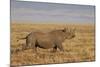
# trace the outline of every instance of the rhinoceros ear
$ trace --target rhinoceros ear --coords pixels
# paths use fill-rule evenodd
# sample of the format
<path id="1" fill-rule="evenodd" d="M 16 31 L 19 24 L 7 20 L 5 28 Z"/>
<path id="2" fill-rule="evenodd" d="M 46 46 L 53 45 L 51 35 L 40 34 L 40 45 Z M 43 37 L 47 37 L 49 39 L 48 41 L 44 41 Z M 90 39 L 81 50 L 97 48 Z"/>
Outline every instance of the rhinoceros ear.
<path id="1" fill-rule="evenodd" d="M 66 28 L 65 28 L 61 31 L 66 32 Z"/>

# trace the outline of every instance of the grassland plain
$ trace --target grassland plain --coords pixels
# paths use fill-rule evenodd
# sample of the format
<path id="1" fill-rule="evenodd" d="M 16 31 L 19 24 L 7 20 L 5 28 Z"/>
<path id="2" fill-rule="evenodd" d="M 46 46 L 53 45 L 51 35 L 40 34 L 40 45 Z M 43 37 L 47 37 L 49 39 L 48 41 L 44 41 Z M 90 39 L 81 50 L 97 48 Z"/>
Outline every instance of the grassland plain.
<path id="1" fill-rule="evenodd" d="M 18 38 L 24 37 L 29 33 L 32 31 L 43 31 L 45 32 L 57 29 L 63 29 L 65 27 L 72 28 L 76 28 L 76 37 L 72 39 L 68 40 L 67 38 L 62 44 L 63 44 L 64 52 L 59 51 L 59 48 L 57 52 L 52 52 L 51 53 L 52 49 L 46 49 L 38 48 L 38 52 L 35 54 L 34 54 L 32 49 L 29 49 L 24 51 L 20 51 L 17 53 L 11 53 L 11 65 L 25 65 L 40 64 L 44 64 L 61 63 L 66 63 L 75 62 L 90 61 L 94 61 L 95 59 L 95 29 L 93 24 L 66 24 L 68 25 L 64 24 L 29 24 L 25 23 L 27 24 L 21 23 L 21 24 L 16 23 L 12 23 L 11 26 L 11 51 L 13 48 L 13 50 L 17 49 L 21 49 L 23 47 L 20 44 L 22 41 L 17 42 Z M 23 40 L 23 43 L 25 43 L 25 40 Z"/>

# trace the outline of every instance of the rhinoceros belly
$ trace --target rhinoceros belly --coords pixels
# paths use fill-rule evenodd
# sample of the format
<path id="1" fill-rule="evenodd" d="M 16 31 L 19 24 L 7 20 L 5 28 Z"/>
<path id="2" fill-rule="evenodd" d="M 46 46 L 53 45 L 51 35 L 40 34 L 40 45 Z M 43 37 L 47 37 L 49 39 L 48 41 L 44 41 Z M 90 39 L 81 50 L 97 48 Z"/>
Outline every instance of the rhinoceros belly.
<path id="1" fill-rule="evenodd" d="M 41 38 L 37 40 L 39 48 L 40 47 L 41 48 L 48 49 L 54 47 L 54 44 L 51 39 L 47 38 Z"/>

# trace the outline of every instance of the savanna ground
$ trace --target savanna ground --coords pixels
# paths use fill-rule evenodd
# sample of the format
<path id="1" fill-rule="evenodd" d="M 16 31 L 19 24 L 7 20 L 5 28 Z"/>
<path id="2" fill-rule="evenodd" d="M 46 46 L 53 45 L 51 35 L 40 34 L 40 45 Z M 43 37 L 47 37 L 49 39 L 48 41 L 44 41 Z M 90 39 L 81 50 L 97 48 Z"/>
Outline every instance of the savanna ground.
<path id="1" fill-rule="evenodd" d="M 61 52 L 58 48 L 57 52 L 52 52 L 52 49 L 46 49 L 38 48 L 38 49 L 37 53 L 33 53 L 33 50 L 31 49 L 26 50 L 17 52 L 18 53 L 11 53 L 11 65 L 25 65 L 40 64 L 44 64 L 61 63 L 77 62 L 88 61 L 94 61 L 95 59 L 95 34 L 94 30 L 95 32 L 94 25 L 92 24 L 66 24 L 68 25 L 60 24 L 20 24 L 15 23 L 11 24 L 11 50 L 20 49 L 22 48 L 21 42 L 25 43 L 25 40 L 17 42 L 18 39 L 22 37 L 24 37 L 29 33 L 32 31 L 44 31 L 42 32 L 51 31 L 57 29 L 63 29 L 64 27 L 73 28 L 73 27 L 76 28 L 76 33 L 74 34 L 76 34 L 75 38 L 69 40 L 67 39 L 62 43 L 64 50 L 64 52 Z"/>

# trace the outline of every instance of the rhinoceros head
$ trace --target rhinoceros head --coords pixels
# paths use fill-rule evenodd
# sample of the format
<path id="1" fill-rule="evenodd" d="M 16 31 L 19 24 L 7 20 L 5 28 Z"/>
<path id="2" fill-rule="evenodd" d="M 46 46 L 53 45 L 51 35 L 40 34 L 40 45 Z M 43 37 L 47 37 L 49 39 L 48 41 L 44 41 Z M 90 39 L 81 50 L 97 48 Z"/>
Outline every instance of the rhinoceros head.
<path id="1" fill-rule="evenodd" d="M 62 30 L 65 34 L 65 38 L 67 39 L 71 39 L 75 37 L 75 27 L 74 29 L 66 28 L 65 28 Z"/>

